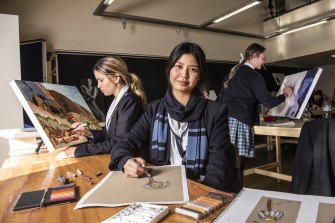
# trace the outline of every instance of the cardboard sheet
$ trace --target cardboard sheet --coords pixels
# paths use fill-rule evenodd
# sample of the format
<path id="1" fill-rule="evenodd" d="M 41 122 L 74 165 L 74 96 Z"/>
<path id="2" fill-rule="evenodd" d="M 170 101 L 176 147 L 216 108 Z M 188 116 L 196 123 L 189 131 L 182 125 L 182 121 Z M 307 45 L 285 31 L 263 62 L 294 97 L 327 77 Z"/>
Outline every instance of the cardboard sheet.
<path id="1" fill-rule="evenodd" d="M 147 167 L 152 169 L 152 177 L 157 181 L 170 182 L 167 187 L 156 189 L 149 189 L 144 187 L 148 182 L 148 177 L 134 178 L 130 178 L 120 171 L 112 171 L 98 184 L 83 196 L 76 206 L 75 209 L 86 207 L 97 206 L 113 207 L 127 205 L 137 202 L 160 204 L 176 204 L 186 202 L 189 198 L 186 175 L 184 166 L 160 166 L 156 167 Z"/>

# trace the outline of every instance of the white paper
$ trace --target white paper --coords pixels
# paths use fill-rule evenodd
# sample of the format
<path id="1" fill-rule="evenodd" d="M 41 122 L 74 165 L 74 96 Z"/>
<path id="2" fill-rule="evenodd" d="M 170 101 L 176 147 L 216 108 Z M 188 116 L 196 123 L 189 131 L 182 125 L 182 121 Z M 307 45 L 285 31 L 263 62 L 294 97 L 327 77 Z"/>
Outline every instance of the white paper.
<path id="1" fill-rule="evenodd" d="M 231 204 L 228 208 L 226 208 L 223 212 L 214 222 L 217 223 L 239 223 L 245 222 L 248 217 L 255 207 L 262 196 L 272 197 L 274 198 L 301 201 L 301 204 L 296 223 L 316 222 L 318 207 L 320 202 L 325 203 L 335 204 L 335 198 L 333 197 L 318 196 L 306 195 L 300 195 L 296 194 L 279 192 L 260 190 L 244 188 Z"/>
<path id="2" fill-rule="evenodd" d="M 148 182 L 148 178 L 130 178 L 128 179 L 134 183 L 129 183 L 126 185 L 119 182 L 118 179 L 120 179 L 120 174 L 125 175 L 119 171 L 112 171 L 107 174 L 105 178 L 101 180 L 98 184 L 84 195 L 77 204 L 74 209 L 74 210 L 85 207 L 101 206 L 106 207 L 115 207 L 127 205 L 137 202 L 157 204 L 180 204 L 185 202 L 189 200 L 188 188 L 185 167 L 182 165 L 168 165 L 166 166 L 159 166 L 149 167 L 155 170 L 160 171 L 162 174 L 172 168 L 180 167 L 180 176 L 173 175 L 176 177 L 180 177 L 181 187 L 174 190 L 172 189 L 177 185 L 177 182 L 170 182 L 170 179 L 166 179 L 170 184 L 166 188 L 156 189 L 149 189 L 142 187 Z M 113 193 L 117 196 L 121 194 L 115 194 L 115 189 L 120 189 L 123 197 L 128 197 L 121 202 L 115 202 L 116 199 L 113 198 Z M 165 201 L 162 197 L 167 196 L 167 194 L 176 194 L 178 189 L 181 195 L 178 200 L 172 200 L 171 195 Z M 154 197 L 150 198 L 145 196 L 149 191 Z M 154 175 L 154 180 L 161 180 L 158 175 Z M 108 185 L 108 189 L 104 191 L 100 188 L 104 188 Z M 103 193 L 105 197 L 99 198 L 99 197 Z M 137 187 L 134 191 L 131 187 Z M 87 202 L 90 200 L 94 200 L 94 202 Z M 130 196 L 132 193 L 134 197 Z M 109 187 L 114 187 L 114 191 L 112 188 Z M 116 176 L 118 173 L 118 178 Z M 106 201 L 101 201 L 103 199 Z M 133 192 L 136 191 L 136 194 Z"/>
<path id="3" fill-rule="evenodd" d="M 289 127 L 294 126 L 295 126 L 295 122 L 291 121 L 286 121 L 288 122 L 280 122 L 266 123 L 267 125 L 274 126 L 291 126 Z"/>

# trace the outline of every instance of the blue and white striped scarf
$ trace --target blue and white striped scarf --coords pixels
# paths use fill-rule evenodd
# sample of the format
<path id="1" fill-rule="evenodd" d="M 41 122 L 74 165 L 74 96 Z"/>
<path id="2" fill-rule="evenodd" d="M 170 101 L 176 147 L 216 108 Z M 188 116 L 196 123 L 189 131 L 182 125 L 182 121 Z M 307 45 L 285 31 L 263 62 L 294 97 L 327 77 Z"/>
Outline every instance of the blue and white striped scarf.
<path id="1" fill-rule="evenodd" d="M 169 89 L 163 100 L 160 103 L 155 117 L 154 126 L 152 131 L 151 150 L 151 157 L 158 162 L 162 162 L 166 161 L 169 150 L 168 149 L 168 137 L 170 129 L 168 119 L 168 113 L 174 119 L 181 122 L 188 122 L 189 126 L 185 165 L 187 177 L 193 180 L 199 180 L 201 175 L 205 175 L 206 166 L 208 162 L 209 152 L 206 127 L 203 112 L 207 103 L 207 101 L 203 98 L 198 90 L 194 90 L 188 103 L 185 108 L 174 99 L 170 89 Z"/>

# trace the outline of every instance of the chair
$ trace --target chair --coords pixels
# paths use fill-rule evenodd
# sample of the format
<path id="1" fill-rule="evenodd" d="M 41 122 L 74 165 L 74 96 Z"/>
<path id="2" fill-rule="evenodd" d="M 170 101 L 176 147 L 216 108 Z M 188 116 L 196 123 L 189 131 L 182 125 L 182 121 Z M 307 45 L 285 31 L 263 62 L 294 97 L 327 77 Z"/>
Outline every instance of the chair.
<path id="1" fill-rule="evenodd" d="M 292 193 L 327 196 L 335 196 L 335 119 L 316 119 L 316 120 L 305 123 L 302 128 L 297 148 L 294 165 L 291 188 Z"/>

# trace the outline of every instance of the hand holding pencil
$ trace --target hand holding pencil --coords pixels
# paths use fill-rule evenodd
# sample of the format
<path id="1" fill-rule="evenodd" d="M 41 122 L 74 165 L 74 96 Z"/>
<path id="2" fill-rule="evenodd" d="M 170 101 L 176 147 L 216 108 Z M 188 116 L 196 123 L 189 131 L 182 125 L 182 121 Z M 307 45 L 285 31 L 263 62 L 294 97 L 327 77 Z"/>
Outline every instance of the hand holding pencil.
<path id="1" fill-rule="evenodd" d="M 86 128 L 87 124 L 86 123 L 76 122 L 77 123 L 73 123 L 73 124 L 69 131 L 73 131 L 74 132 L 78 135 L 81 135 L 92 138 L 92 134 L 89 129 Z"/>
<path id="2" fill-rule="evenodd" d="M 285 88 L 283 90 L 283 94 L 284 94 L 286 98 L 291 96 L 293 92 L 293 87 L 291 86 L 287 86 L 284 82 Z"/>

